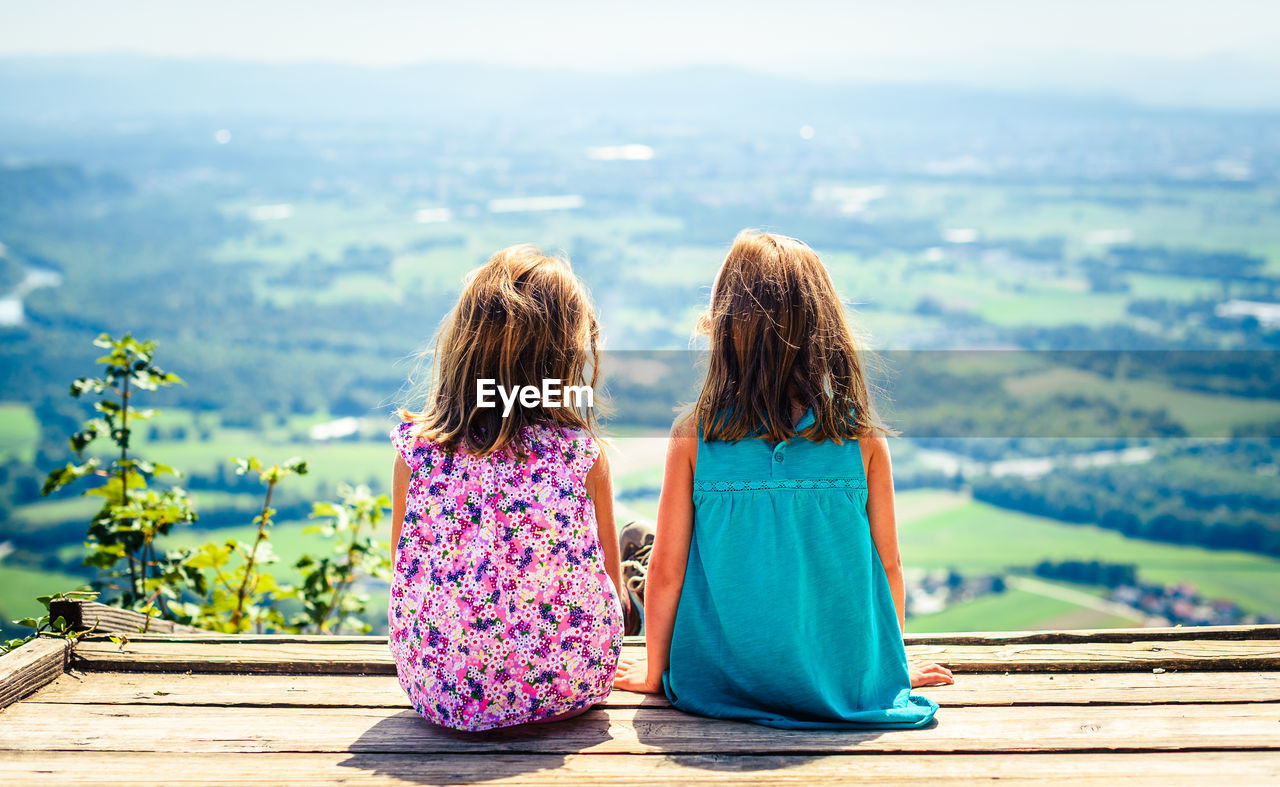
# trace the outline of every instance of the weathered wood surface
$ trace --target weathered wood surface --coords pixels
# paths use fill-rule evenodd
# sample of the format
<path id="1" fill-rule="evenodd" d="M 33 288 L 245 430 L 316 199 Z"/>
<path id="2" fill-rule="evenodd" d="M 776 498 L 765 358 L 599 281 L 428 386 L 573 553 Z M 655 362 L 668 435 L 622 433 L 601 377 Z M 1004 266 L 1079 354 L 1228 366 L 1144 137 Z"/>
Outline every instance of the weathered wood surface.
<path id="1" fill-rule="evenodd" d="M 1073 785 L 1134 785 L 1160 787 L 1213 783 L 1228 778 L 1240 785 L 1272 783 L 1280 769 L 1279 752 L 1169 752 L 1156 756 L 1140 753 L 1039 754 L 1032 756 L 980 754 L 939 754 L 790 756 L 676 755 L 490 755 L 480 758 L 471 755 L 304 753 L 257 754 L 239 757 L 195 753 L 182 756 L 141 752 L 85 753 L 59 752 L 0 754 L 0 784 L 30 784 L 35 779 L 54 784 L 261 784 L 342 782 L 360 784 L 456 784 L 463 783 L 557 785 L 583 783 L 618 785 L 647 784 L 681 785 L 690 783 L 881 784 L 933 785 L 940 781 L 972 783 L 1037 784 L 1069 778 Z"/>
<path id="2" fill-rule="evenodd" d="M 293 675 L 225 675 L 154 673 L 72 672 L 61 676 L 26 702 L 131 705 L 202 705 L 236 707 L 337 707 L 406 708 L 410 705 L 395 676 Z M 1280 673 L 1150 672 L 1142 673 L 1030 673 L 962 675 L 957 684 L 915 690 L 946 707 L 967 706 L 1133 704 L 1197 704 L 1251 702 L 1280 702 Z M 615 691 L 604 703 L 609 707 L 664 707 L 669 704 L 664 696 Z"/>
<path id="3" fill-rule="evenodd" d="M 119 644 L 100 639 L 82 640 L 73 653 L 72 663 L 77 669 L 95 670 L 226 673 L 326 674 L 370 674 L 395 675 L 395 665 L 385 643 L 359 642 L 337 639 L 331 642 L 291 641 L 287 638 L 256 641 L 242 637 L 230 638 L 228 643 L 200 640 L 191 641 L 137 636 Z"/>
<path id="4" fill-rule="evenodd" d="M 1280 640 L 1280 624 L 1263 625 L 1135 628 L 1115 629 L 943 633 L 938 634 L 922 633 L 904 635 L 906 645 L 973 645 L 1126 642 L 1177 640 Z M 230 635 L 154 620 L 147 634 L 156 640 L 169 633 L 171 639 L 186 641 L 238 641 L 308 643 L 340 642 L 347 644 L 366 644 L 386 647 L 386 636 L 347 635 L 341 636 L 285 634 L 277 635 Z M 56 602 L 67 606 L 78 605 L 91 609 L 92 615 L 109 616 L 114 612 L 121 612 L 137 623 L 145 618 L 139 613 L 121 610 L 94 602 Z M 623 642 L 629 646 L 644 646 L 643 636 L 627 636 Z M 176 631 L 167 631 L 156 626 L 172 626 Z M 142 633 L 135 629 L 123 633 Z"/>
<path id="5" fill-rule="evenodd" d="M 570 721 L 468 735 L 430 725 L 407 707 L 382 637 L 321 638 L 130 635 L 122 646 L 95 635 L 77 645 L 72 671 L 0 713 L 0 783 L 272 783 L 290 782 L 682 784 L 697 781 L 744 783 L 932 783 L 942 780 L 1029 783 L 1068 780 L 1081 784 L 1267 783 L 1280 771 L 1280 635 L 1225 631 L 1205 639 L 1194 628 L 1145 638 L 1023 640 L 1007 638 L 909 644 L 909 655 L 956 666 L 958 685 L 919 690 L 944 706 L 935 723 L 923 729 L 887 731 L 789 731 L 685 715 L 661 698 L 616 692 L 606 704 Z M 627 655 L 643 652 L 630 642 Z"/>
<path id="6" fill-rule="evenodd" d="M 383 640 L 350 638 L 329 640 L 291 637 L 232 637 L 197 640 L 139 635 L 120 645 L 101 638 L 86 638 L 74 649 L 73 664 L 83 670 L 321 674 L 394 674 L 394 665 Z M 960 673 L 1188 670 L 1280 670 L 1280 640 L 1241 640 L 1172 640 L 1100 643 L 965 645 L 908 645 L 908 658 L 941 662 Z M 629 656 L 642 655 L 642 650 L 629 645 L 624 649 Z"/>
<path id="7" fill-rule="evenodd" d="M 68 642 L 62 638 L 39 637 L 0 657 L 0 710 L 34 692 L 62 675 L 67 663 Z"/>
<path id="8" fill-rule="evenodd" d="M 939 662 L 958 672 L 987 672 L 1046 671 L 1059 672 L 1148 670 L 1157 668 L 1191 670 L 1280 670 L 1280 640 L 1161 640 L 1137 642 L 986 645 L 911 645 L 906 647 L 908 658 Z"/>
<path id="9" fill-rule="evenodd" d="M 1280 750 L 1280 703 L 1159 706 L 1053 706 L 949 708 L 933 726 L 911 730 L 877 731 L 780 730 L 747 723 L 693 717 L 670 708 L 600 708 L 562 723 L 519 727 L 481 733 L 459 733 L 426 723 L 414 711 L 376 708 L 231 708 L 200 706 L 163 706 L 75 705 L 22 702 L 4 710 L 0 750 L 160 751 L 183 755 L 190 752 L 223 752 L 516 753 L 822 754 L 840 752 L 974 752 L 989 753 L 1093 751 Z"/>
<path id="10" fill-rule="evenodd" d="M 1166 627 L 1111 629 L 949 633 L 933 634 L 928 633 L 906 634 L 903 641 L 908 645 L 949 645 L 1020 644 L 1128 642 L 1175 640 L 1244 640 L 1253 639 L 1280 640 L 1280 624 L 1260 625 L 1185 627 Z"/>
<path id="11" fill-rule="evenodd" d="M 179 624 L 133 611 L 110 606 L 96 602 L 65 600 L 53 600 L 50 604 L 51 617 L 62 616 L 75 631 L 93 631 L 105 634 L 121 634 L 131 635 L 143 633 L 212 636 L 218 636 L 215 632 Z"/>

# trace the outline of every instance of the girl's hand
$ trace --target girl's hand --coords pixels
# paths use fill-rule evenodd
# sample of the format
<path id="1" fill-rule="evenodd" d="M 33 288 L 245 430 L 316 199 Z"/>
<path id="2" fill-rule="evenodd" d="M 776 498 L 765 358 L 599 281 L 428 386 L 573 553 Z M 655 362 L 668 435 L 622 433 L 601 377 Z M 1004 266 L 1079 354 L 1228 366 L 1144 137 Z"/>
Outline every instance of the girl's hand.
<path id="1" fill-rule="evenodd" d="M 659 694 L 663 691 L 660 678 L 650 680 L 648 673 L 649 664 L 646 657 L 634 660 L 628 659 L 620 659 L 612 687 L 619 690 L 641 693 Z"/>
<path id="2" fill-rule="evenodd" d="M 909 669 L 911 688 L 917 688 L 926 686 L 954 684 L 954 679 L 951 671 L 947 668 L 936 663 L 918 662 L 910 662 Z"/>

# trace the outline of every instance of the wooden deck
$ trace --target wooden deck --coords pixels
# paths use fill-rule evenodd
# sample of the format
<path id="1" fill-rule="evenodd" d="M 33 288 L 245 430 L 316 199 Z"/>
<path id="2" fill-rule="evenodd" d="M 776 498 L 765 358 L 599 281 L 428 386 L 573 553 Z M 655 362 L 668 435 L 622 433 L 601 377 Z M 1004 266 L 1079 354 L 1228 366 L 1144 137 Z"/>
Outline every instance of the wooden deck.
<path id="1" fill-rule="evenodd" d="M 949 664 L 957 673 L 956 685 L 921 690 L 943 706 L 932 727 L 888 732 L 790 731 L 692 717 L 670 708 L 664 698 L 619 692 L 582 717 L 558 724 L 469 735 L 428 725 L 408 707 L 382 638 L 237 637 L 178 634 L 131 635 L 123 646 L 92 635 L 69 652 L 62 640 L 42 639 L 0 658 L 0 742 L 0 784 L 59 783 L 482 783 L 892 782 L 970 781 L 1182 784 L 1230 781 L 1231 786 L 1277 782 L 1280 777 L 1280 627 L 909 637 L 909 654 Z"/>

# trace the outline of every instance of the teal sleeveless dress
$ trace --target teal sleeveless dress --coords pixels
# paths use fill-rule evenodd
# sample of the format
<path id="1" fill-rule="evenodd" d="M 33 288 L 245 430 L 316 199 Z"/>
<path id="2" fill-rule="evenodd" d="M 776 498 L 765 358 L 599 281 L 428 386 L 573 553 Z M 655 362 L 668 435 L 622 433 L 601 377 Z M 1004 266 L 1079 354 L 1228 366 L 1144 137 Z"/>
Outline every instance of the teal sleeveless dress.
<path id="1" fill-rule="evenodd" d="M 669 669 L 663 675 L 664 691 L 674 706 L 690 713 L 793 729 L 883 729 L 920 727 L 929 723 L 939 707 L 927 698 L 912 695 L 902 637 L 885 571 L 872 541 L 866 509 L 867 483 L 857 441 L 813 443 L 799 436 L 776 447 L 758 438 L 732 443 L 699 441 L 693 491 L 694 519 L 688 563 L 671 642 Z M 814 422 L 810 411 L 797 427 L 803 429 Z"/>

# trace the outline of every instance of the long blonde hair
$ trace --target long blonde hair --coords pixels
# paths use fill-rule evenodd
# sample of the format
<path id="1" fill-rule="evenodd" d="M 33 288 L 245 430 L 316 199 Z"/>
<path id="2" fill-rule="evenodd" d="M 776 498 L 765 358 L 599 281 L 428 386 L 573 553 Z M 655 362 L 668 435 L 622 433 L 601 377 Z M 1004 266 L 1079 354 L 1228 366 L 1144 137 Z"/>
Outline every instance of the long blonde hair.
<path id="1" fill-rule="evenodd" d="M 733 442 L 755 436 L 782 443 L 797 434 L 816 442 L 830 439 L 837 443 L 875 433 L 893 434 L 876 413 L 863 365 L 866 352 L 853 333 L 842 303 L 824 265 L 809 246 L 793 238 L 748 229 L 738 234 L 718 273 L 702 325 L 711 340 L 706 377 L 693 409 L 703 440 Z M 793 425 L 794 405 L 813 409 L 815 423 L 798 432 Z"/>
<path id="2" fill-rule="evenodd" d="M 520 386 L 541 387 L 542 379 L 558 380 L 562 386 L 595 385 L 598 378 L 599 324 L 587 290 L 564 257 L 550 257 L 528 244 L 505 248 L 467 276 L 459 301 L 436 334 L 431 382 L 425 408 L 418 412 L 403 407 L 397 412 L 402 419 L 416 424 L 415 435 L 450 449 L 462 448 L 479 457 L 511 448 L 522 455 L 521 431 L 531 424 L 552 423 L 596 433 L 595 415 L 591 407 L 550 407 L 515 404 L 508 417 L 503 417 L 502 407 L 477 408 L 477 379 L 485 378 L 510 391 Z"/>

